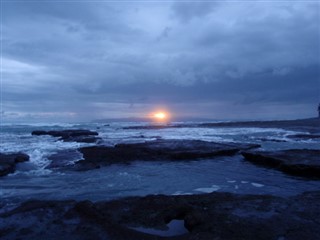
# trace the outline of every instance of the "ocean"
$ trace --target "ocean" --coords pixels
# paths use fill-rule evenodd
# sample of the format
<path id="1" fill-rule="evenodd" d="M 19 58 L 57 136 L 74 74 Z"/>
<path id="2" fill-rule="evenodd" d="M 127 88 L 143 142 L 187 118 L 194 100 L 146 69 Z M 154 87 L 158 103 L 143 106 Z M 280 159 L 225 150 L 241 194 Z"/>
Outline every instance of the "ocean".
<path id="1" fill-rule="evenodd" d="M 82 155 L 76 150 L 81 147 L 96 145 L 91 143 L 64 142 L 50 136 L 32 136 L 31 131 L 39 130 L 87 129 L 97 131 L 102 139 L 99 144 L 110 146 L 120 143 L 133 143 L 163 139 L 193 139 L 216 142 L 255 143 L 261 145 L 262 150 L 306 149 L 320 149 L 320 139 L 296 140 L 287 136 L 297 134 L 304 134 L 304 131 L 291 131 L 278 128 L 236 127 L 225 127 L 213 128 L 197 127 L 184 123 L 178 123 L 180 127 L 174 127 L 158 129 L 123 129 L 129 126 L 142 126 L 147 123 L 113 122 L 107 124 L 97 123 L 75 124 L 7 124 L 2 126 L 0 152 L 4 153 L 17 152 L 24 152 L 30 156 L 30 161 L 18 164 L 17 169 L 14 173 L 0 178 L 0 196 L 4 204 L 13 205 L 31 199 L 65 200 L 67 199 L 96 201 L 116 199 L 127 196 L 143 196 L 151 194 L 158 194 L 175 195 L 207 193 L 217 191 L 244 194 L 269 194 L 279 196 L 288 196 L 297 194 L 307 191 L 319 190 L 320 185 L 319 181 L 307 180 L 301 181 L 301 178 L 286 175 L 276 170 L 257 166 L 245 161 L 241 155 L 219 157 L 197 161 L 175 162 L 147 162 L 137 161 L 130 164 L 118 164 L 87 171 L 71 171 L 46 168 L 50 163 L 49 156 L 58 153 L 64 153 L 64 160 L 71 164 L 78 160 L 82 159 Z"/>

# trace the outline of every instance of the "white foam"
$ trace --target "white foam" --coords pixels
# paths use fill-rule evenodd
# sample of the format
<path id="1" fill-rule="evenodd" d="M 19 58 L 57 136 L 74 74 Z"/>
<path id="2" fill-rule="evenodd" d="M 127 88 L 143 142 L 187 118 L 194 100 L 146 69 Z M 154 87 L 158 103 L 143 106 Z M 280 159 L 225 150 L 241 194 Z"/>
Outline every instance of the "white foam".
<path id="1" fill-rule="evenodd" d="M 212 185 L 211 187 L 205 188 L 198 188 L 193 190 L 196 191 L 207 193 L 211 193 L 219 190 L 220 188 L 220 187 L 216 185 Z"/>
<path id="2" fill-rule="evenodd" d="M 18 172 L 28 172 L 32 175 L 42 175 L 49 174 L 51 171 L 45 169 L 50 163 L 49 156 L 61 150 L 76 149 L 82 146 L 86 146 L 91 145 L 86 143 L 68 142 L 59 141 L 55 138 L 50 136 L 32 136 L 31 133 L 25 134 L 26 133 L 21 134 L 11 134 L 5 138 L 5 140 L 1 146 L 1 151 L 5 153 L 18 152 L 22 152 L 27 154 L 30 158 L 28 162 L 21 164 L 30 164 L 29 169 L 28 167 L 24 168 L 18 169 Z"/>
<path id="3" fill-rule="evenodd" d="M 49 169 L 42 168 L 39 168 L 30 170 L 27 171 L 17 170 L 13 173 L 9 174 L 9 176 L 41 176 L 51 174 L 53 171 Z M 62 175 L 61 173 L 60 175 Z"/>
<path id="4" fill-rule="evenodd" d="M 139 227 L 132 227 L 131 229 L 141 232 L 153 235 L 164 237 L 170 237 L 182 235 L 188 233 L 188 231 L 185 227 L 184 224 L 184 220 L 179 220 L 173 219 L 172 221 L 167 224 L 167 229 L 163 230 L 155 229 L 151 228 Z"/>
<path id="5" fill-rule="evenodd" d="M 55 126 L 62 127 L 72 127 L 80 124 L 70 123 L 60 123 L 56 122 L 58 123 L 26 123 L 10 124 L 4 124 L 4 126 L 24 126 L 41 127 L 57 127 Z"/>
<path id="6" fill-rule="evenodd" d="M 179 191 L 174 192 L 176 193 L 170 194 L 174 196 L 185 195 L 192 195 L 192 193 L 185 192 Z"/>
<path id="7" fill-rule="evenodd" d="M 252 182 L 251 185 L 255 186 L 253 187 L 257 187 L 260 188 L 265 186 L 262 184 Z"/>

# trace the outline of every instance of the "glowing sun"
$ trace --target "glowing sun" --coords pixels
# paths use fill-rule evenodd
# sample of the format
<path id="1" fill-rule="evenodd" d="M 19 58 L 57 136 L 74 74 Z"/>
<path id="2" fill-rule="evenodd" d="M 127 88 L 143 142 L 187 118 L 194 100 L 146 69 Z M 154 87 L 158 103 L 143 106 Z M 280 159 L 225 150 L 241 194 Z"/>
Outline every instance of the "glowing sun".
<path id="1" fill-rule="evenodd" d="M 154 118 L 159 119 L 157 120 L 162 120 L 166 119 L 167 116 L 166 113 L 162 112 L 158 112 L 154 114 Z"/>
<path id="2" fill-rule="evenodd" d="M 151 120 L 158 122 L 165 122 L 169 121 L 170 116 L 169 112 L 161 110 L 160 110 L 150 113 L 149 118 L 150 116 Z"/>

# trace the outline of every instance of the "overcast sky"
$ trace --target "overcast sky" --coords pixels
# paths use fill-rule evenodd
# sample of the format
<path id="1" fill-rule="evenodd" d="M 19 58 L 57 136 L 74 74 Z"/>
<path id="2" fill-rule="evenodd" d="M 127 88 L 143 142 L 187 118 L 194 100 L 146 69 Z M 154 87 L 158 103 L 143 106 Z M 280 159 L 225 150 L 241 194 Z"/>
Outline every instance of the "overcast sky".
<path id="1" fill-rule="evenodd" d="M 316 116 L 316 108 L 320 101 L 320 3 L 316 1 L 242 1 L 188 2 L 132 1 L 119 2 L 95 1 L 7 1 L 2 3 L 2 113 L 4 121 L 82 121 L 105 118 L 142 117 L 157 109 L 165 109 L 178 118 L 249 119 L 290 119 Z"/>

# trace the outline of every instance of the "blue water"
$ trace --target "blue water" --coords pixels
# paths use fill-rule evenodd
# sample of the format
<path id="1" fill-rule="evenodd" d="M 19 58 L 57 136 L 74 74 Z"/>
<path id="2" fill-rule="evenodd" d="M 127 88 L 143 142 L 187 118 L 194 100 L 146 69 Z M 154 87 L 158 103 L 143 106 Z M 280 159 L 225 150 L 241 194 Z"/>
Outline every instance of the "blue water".
<path id="1" fill-rule="evenodd" d="M 14 203 L 31 199 L 71 199 L 82 200 L 86 199 L 94 201 L 115 199 L 127 196 L 142 196 L 150 194 L 166 194 L 170 195 L 195 194 L 217 191 L 223 191 L 244 194 L 250 193 L 259 194 L 269 194 L 282 196 L 293 195 L 306 191 L 319 190 L 320 186 L 320 181 L 312 181 L 286 175 L 278 171 L 253 165 L 245 161 L 241 155 L 186 162 L 135 162 L 129 165 L 114 165 L 94 170 L 83 172 L 52 170 L 45 168 L 50 163 L 49 156 L 60 151 L 69 150 L 75 150 L 80 147 L 94 145 L 85 143 L 67 142 L 62 142 L 51 136 L 32 136 L 31 131 L 37 130 L 88 129 L 98 131 L 103 140 L 100 144 L 111 146 L 120 143 L 124 143 L 151 141 L 158 138 L 167 139 L 197 139 L 218 142 L 241 142 L 261 144 L 263 150 L 276 150 L 298 148 L 320 149 L 320 140 L 299 141 L 287 138 L 288 135 L 302 132 L 296 132 L 279 129 L 253 128 L 172 128 L 157 130 L 124 130 L 123 127 L 135 124 L 140 125 L 144 123 L 112 123 L 108 126 L 101 124 L 65 124 L 9 125 L 2 126 L 1 139 L 1 152 L 24 152 L 30 155 L 30 162 L 18 164 L 16 173 L 0 178 L 0 196 L 3 201 Z M 69 159 L 71 165 L 75 161 L 81 159 L 81 154 Z M 273 140 L 285 140 L 288 142 L 261 141 L 261 137 Z"/>

